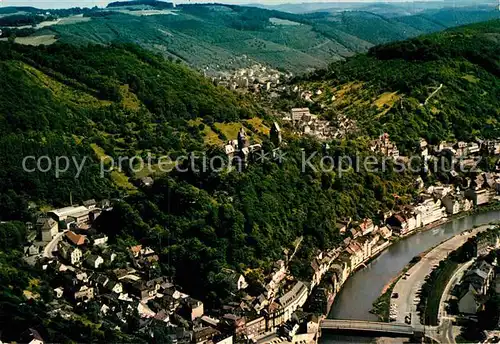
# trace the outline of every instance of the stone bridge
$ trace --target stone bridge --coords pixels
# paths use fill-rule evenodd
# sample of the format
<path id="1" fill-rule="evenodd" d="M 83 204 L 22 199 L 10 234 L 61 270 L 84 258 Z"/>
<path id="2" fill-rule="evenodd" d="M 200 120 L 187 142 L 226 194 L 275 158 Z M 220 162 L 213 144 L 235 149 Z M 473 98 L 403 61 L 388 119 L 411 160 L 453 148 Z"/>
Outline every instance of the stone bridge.
<path id="1" fill-rule="evenodd" d="M 419 334 L 420 329 L 417 329 L 410 325 L 399 323 L 391 323 L 367 321 L 353 320 L 326 319 L 322 320 L 320 325 L 321 331 L 343 331 L 364 332 L 368 332 L 409 337 L 412 337 Z"/>

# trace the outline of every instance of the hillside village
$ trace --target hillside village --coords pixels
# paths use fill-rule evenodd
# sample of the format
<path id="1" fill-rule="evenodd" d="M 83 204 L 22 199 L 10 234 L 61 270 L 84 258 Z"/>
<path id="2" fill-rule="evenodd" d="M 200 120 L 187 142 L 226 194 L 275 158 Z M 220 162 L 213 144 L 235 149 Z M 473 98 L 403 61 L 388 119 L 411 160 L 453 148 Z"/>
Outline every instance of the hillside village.
<path id="1" fill-rule="evenodd" d="M 214 75 L 209 75 L 204 71 L 204 75 L 208 77 L 210 76 L 213 83 L 217 85 L 225 87 L 232 90 L 246 91 L 254 93 L 258 93 L 267 92 L 278 96 L 278 92 L 283 92 L 286 88 L 285 83 L 292 78 L 293 74 L 291 73 L 284 73 L 272 68 L 266 66 L 260 63 L 257 63 L 249 67 L 236 70 L 232 72 L 219 72 Z"/>
<path id="2" fill-rule="evenodd" d="M 249 287 L 245 274 L 227 269 L 227 282 L 234 298 L 219 309 L 206 309 L 202 301 L 192 298 L 170 279 L 158 273 L 159 256 L 153 249 L 139 245 L 129 247 L 126 255 L 113 249 L 106 235 L 97 231 L 93 225 L 98 217 L 104 212 L 112 210 L 112 202 L 89 200 L 80 205 L 51 210 L 40 216 L 35 224 L 28 224 L 28 242 L 25 247 L 26 261 L 43 269 L 51 278 L 54 295 L 49 316 L 71 317 L 88 310 L 89 305 L 97 305 L 99 316 L 121 328 L 135 319 L 138 331 L 146 333 L 159 324 L 167 328 L 173 341 L 179 343 L 221 343 L 246 342 L 266 343 L 273 340 L 293 343 L 317 341 L 319 324 L 323 315 L 327 314 L 334 299 L 350 275 L 390 245 L 394 238 L 406 236 L 420 229 L 427 229 L 442 223 L 452 216 L 498 200 L 500 191 L 500 173 L 480 172 L 461 174 L 450 171 L 450 184 L 437 184 L 426 188 L 420 176 L 415 179 L 415 187 L 420 192 L 413 204 L 397 206 L 377 219 L 343 219 L 335 225 L 344 238 L 340 246 L 316 254 L 310 265 L 312 273 L 308 280 L 299 280 L 290 274 L 289 265 L 293 255 L 275 262 L 273 269 L 266 275 L 260 293 Z M 500 156 L 500 141 L 491 141 L 443 143 L 433 147 L 422 139 L 419 153 L 429 165 L 444 152 L 453 153 L 453 159 L 459 161 L 471 160 L 480 155 Z M 260 144 L 251 144 L 243 128 L 235 140 L 229 141 L 224 148 L 226 154 L 244 167 L 254 162 L 253 156 L 262 149 Z M 384 134 L 372 141 L 371 149 L 375 153 L 395 159 L 403 159 L 388 134 Z M 274 121 L 269 137 L 277 149 L 285 146 L 280 125 Z M 293 109 L 291 119 L 296 122 L 318 120 L 306 109 Z"/>

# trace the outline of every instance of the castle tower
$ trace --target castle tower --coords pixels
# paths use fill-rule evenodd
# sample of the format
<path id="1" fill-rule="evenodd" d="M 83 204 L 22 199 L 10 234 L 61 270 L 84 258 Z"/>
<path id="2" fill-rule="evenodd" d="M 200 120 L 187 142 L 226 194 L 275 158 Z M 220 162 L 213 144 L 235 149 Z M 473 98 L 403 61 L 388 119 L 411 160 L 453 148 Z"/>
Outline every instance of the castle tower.
<path id="1" fill-rule="evenodd" d="M 238 149 L 241 150 L 249 146 L 249 141 L 246 135 L 244 128 L 242 127 L 238 133 L 237 139 L 238 141 Z"/>
<path id="2" fill-rule="evenodd" d="M 273 124 L 270 131 L 270 138 L 274 145 L 276 146 L 280 146 L 282 141 L 282 137 L 281 130 L 277 122 L 273 122 Z"/>

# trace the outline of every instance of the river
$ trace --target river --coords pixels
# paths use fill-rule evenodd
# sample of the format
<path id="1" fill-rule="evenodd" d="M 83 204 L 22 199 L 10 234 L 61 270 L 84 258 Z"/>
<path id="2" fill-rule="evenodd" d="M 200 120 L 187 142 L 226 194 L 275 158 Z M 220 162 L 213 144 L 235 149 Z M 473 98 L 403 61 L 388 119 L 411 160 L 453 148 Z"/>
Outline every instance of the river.
<path id="1" fill-rule="evenodd" d="M 342 289 L 336 297 L 328 318 L 366 320 L 377 321 L 377 317 L 369 312 L 373 303 L 378 297 L 386 284 L 398 274 L 410 261 L 414 257 L 451 237 L 472 227 L 500 220 L 500 211 L 496 210 L 454 219 L 431 230 L 417 233 L 396 243 L 389 247 L 363 269 L 357 272 L 347 280 Z M 369 342 L 374 339 L 356 337 L 355 340 L 350 337 L 326 335 L 325 333 L 321 340 L 322 343 L 333 343 L 354 341 L 358 342 Z"/>

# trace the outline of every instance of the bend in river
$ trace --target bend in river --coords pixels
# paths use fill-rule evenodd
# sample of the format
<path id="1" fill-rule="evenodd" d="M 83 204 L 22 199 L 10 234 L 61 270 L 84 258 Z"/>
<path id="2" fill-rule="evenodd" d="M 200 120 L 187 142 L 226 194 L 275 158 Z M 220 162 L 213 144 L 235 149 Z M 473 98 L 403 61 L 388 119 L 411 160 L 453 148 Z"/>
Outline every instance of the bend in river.
<path id="1" fill-rule="evenodd" d="M 383 252 L 363 269 L 353 274 L 345 283 L 342 289 L 336 297 L 328 318 L 366 320 L 377 321 L 378 317 L 368 312 L 372 309 L 372 304 L 378 297 L 386 284 L 398 274 L 410 261 L 414 257 L 453 236 L 473 227 L 491 222 L 500 220 L 500 211 L 497 210 L 476 214 L 454 220 L 430 230 L 417 233 L 392 245 Z"/>

